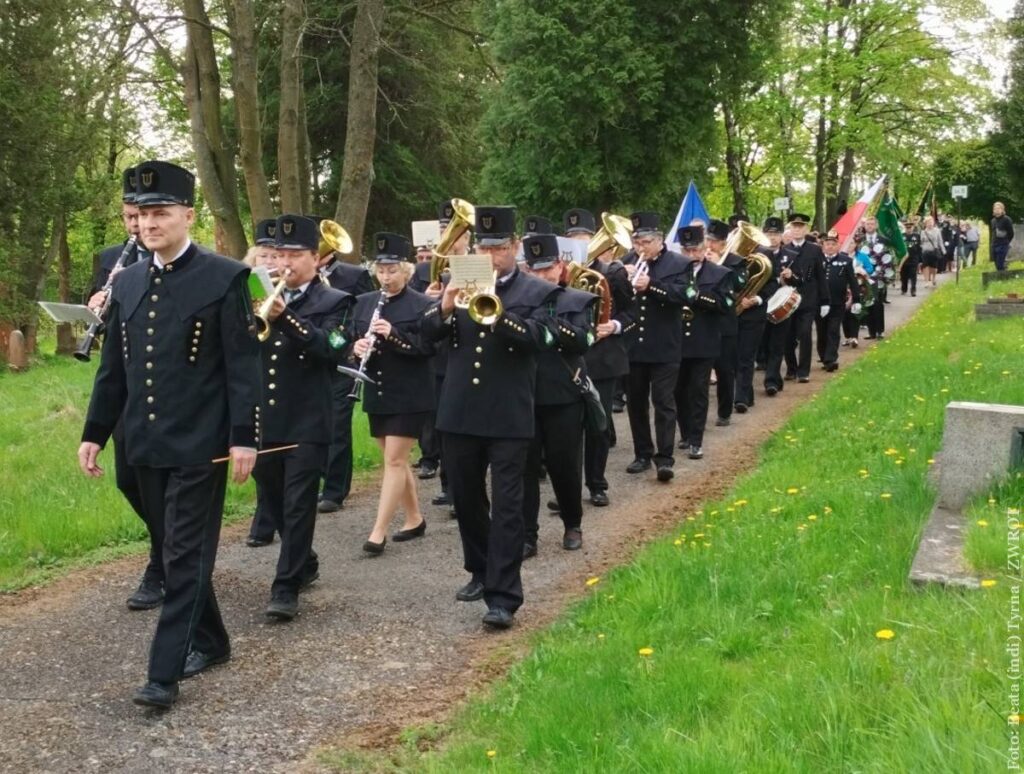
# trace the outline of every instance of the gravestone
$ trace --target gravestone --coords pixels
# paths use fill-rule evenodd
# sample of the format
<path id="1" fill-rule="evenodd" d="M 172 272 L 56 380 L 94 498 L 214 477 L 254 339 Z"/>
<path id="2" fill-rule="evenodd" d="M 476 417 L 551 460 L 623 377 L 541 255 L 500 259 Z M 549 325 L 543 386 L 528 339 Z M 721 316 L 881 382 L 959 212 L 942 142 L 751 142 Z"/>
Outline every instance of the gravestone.
<path id="1" fill-rule="evenodd" d="M 1003 272 L 995 271 L 985 271 L 982 275 L 982 287 L 986 287 L 993 282 L 1000 281 L 1018 279 L 1024 278 L 1024 269 L 1009 269 Z"/>
<path id="2" fill-rule="evenodd" d="M 1006 317 L 1024 317 L 1024 298 L 1009 294 L 1003 297 L 989 297 L 985 303 L 975 305 L 975 316 L 976 320 L 994 319 Z"/>
<path id="3" fill-rule="evenodd" d="M 19 330 L 14 330 L 9 334 L 8 353 L 8 363 L 11 369 L 17 371 L 27 370 L 28 362 L 24 334 Z"/>

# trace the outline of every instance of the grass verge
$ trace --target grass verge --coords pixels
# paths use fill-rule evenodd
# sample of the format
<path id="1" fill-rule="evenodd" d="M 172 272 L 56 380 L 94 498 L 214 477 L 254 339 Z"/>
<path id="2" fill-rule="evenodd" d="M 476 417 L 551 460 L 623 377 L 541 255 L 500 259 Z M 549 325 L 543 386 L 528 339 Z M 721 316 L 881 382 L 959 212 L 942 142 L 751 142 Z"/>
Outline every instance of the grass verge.
<path id="1" fill-rule="evenodd" d="M 673 535 L 648 547 L 633 564 L 587 582 L 588 597 L 537 639 L 532 653 L 491 691 L 458 713 L 440 751 L 398 750 L 364 766 L 435 771 L 702 771 L 887 771 L 972 772 L 1005 769 L 1016 725 L 1006 651 L 1011 589 L 1021 576 L 995 561 L 987 587 L 973 592 L 910 588 L 908 570 L 934 497 L 925 476 L 941 440 L 944 406 L 951 400 L 1024 403 L 1024 322 L 1010 319 L 975 323 L 972 304 L 984 298 L 977 269 L 936 293 L 913 321 L 810 399 L 762 449 L 760 465 L 725 498 L 686 516 Z M 992 508 L 1003 511 L 1021 494 L 1014 483 L 993 492 Z M 1003 284 L 995 292 L 1024 291 L 1024 283 Z"/>

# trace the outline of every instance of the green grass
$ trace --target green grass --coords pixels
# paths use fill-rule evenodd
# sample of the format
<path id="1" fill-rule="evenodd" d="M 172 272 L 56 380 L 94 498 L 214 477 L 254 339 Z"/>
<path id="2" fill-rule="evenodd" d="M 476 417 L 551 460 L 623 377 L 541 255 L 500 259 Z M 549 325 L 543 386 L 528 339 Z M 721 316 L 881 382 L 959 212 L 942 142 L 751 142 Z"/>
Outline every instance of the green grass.
<path id="1" fill-rule="evenodd" d="M 91 563 L 145 550 L 145 528 L 115 487 L 112 446 L 103 451 L 100 460 L 107 474 L 98 481 L 87 479 L 78 469 L 76 454 L 97 360 L 87 365 L 63 357 L 41 356 L 26 373 L 0 372 L 0 453 L 3 461 L 0 465 L 0 591 L 8 591 L 42 581 L 76 564 Z M 377 466 L 381 455 L 369 435 L 365 414 L 357 408 L 353 428 L 357 471 Z M 250 480 L 245 486 L 229 485 L 224 516 L 232 521 L 252 515 L 255 488 Z M 53 351 L 52 342 L 46 341 L 39 349 Z"/>
<path id="2" fill-rule="evenodd" d="M 1014 471 L 989 493 L 976 497 L 964 511 L 969 524 L 966 536 L 964 553 L 968 563 L 975 570 L 986 573 L 995 573 L 1007 567 L 1008 555 L 1007 529 L 1020 529 L 1022 511 L 1024 507 L 1024 472 Z"/>
<path id="3" fill-rule="evenodd" d="M 634 562 L 587 586 L 587 598 L 536 639 L 533 650 L 505 679 L 458 714 L 439 749 L 423 753 L 407 745 L 375 758 L 324 755 L 325 762 L 371 770 L 613 772 L 975 772 L 1005 770 L 1009 735 L 1007 630 L 1010 585 L 1020 578 L 997 562 L 991 567 L 996 584 L 976 592 L 913 588 L 906 581 L 911 561 L 934 498 L 925 475 L 940 444 L 944 407 L 952 399 L 1024 404 L 1024 322 L 1006 319 L 975 324 L 971 304 L 984 297 L 977 268 L 937 293 L 913 321 L 810 399 L 761 450 L 761 464 L 726 497 L 685 515 L 674 534 L 649 546 Z M 1010 482 L 1005 496 L 1019 503 L 1020 483 Z M 1024 282 L 997 288 L 1024 291 Z"/>

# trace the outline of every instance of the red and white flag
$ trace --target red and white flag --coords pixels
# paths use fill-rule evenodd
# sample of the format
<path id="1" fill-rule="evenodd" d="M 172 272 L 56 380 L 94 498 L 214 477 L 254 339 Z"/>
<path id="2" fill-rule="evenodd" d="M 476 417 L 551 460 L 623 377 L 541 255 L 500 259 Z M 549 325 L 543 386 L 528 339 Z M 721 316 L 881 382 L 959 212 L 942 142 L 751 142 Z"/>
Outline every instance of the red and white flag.
<path id="1" fill-rule="evenodd" d="M 878 196 L 885 184 L 886 176 L 882 175 L 861 197 L 857 202 L 850 206 L 847 212 L 832 226 L 832 230 L 837 231 L 842 251 L 847 251 L 852 241 L 852 236 L 868 212 L 869 208 Z"/>

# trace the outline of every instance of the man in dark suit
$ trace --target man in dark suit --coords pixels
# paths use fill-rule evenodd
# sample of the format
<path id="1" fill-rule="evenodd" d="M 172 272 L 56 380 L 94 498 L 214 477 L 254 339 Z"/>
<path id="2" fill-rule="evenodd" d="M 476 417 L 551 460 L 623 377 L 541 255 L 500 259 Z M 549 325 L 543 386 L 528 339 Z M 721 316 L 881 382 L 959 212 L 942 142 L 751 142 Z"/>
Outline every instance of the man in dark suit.
<path id="1" fill-rule="evenodd" d="M 851 299 L 850 313 L 857 315 L 861 310 L 859 285 L 854 274 L 853 262 L 848 255 L 839 251 L 839 237 L 837 232 L 829 231 L 822 240 L 826 281 L 829 292 L 828 301 L 829 311 L 827 315 L 816 320 L 816 333 L 819 358 L 825 370 L 831 372 L 838 369 L 839 350 L 843 318 L 846 313 L 846 305 L 848 294 Z"/>
<path id="2" fill-rule="evenodd" d="M 722 329 L 720 351 L 713 366 L 717 379 L 716 389 L 717 403 L 717 427 L 730 425 L 736 390 L 736 375 L 738 368 L 738 341 L 739 323 L 734 311 L 727 315 L 721 315 L 719 319 Z M 728 224 L 714 218 L 709 222 L 705 235 L 707 248 L 719 256 L 718 265 L 730 271 L 730 297 L 734 304 L 747 282 L 747 267 L 743 257 L 731 252 L 726 253 L 726 243 L 734 225 L 742 219 L 740 215 L 732 215 Z"/>
<path id="3" fill-rule="evenodd" d="M 778 265 L 773 259 L 773 249 L 769 246 L 756 248 L 758 252 L 768 258 L 772 265 L 772 274 L 757 294 L 740 299 L 737 304 L 738 318 L 737 353 L 737 374 L 734 407 L 737 413 L 745 413 L 755 403 L 754 376 L 759 352 L 767 353 L 766 343 L 770 334 L 767 319 L 767 304 L 778 288 Z M 774 242 L 778 242 L 782 229 L 782 219 L 771 217 L 766 220 L 764 234 L 770 227 L 776 234 Z"/>
<path id="4" fill-rule="evenodd" d="M 503 308 L 493 321 L 478 322 L 455 303 L 460 287 L 449 282 L 440 301 L 425 312 L 422 333 L 429 340 L 450 342 L 448 369 L 438 406 L 437 427 L 442 434 L 443 454 L 464 548 L 465 568 L 472 578 L 455 596 L 460 602 L 484 599 L 489 609 L 482 621 L 492 628 L 509 628 L 524 599 L 520 571 L 524 545 L 523 482 L 527 451 L 535 431 L 534 398 L 538 354 L 557 341 L 548 324 L 561 288 L 518 271 L 516 260 L 519 242 L 515 235 L 515 208 L 478 206 L 475 211 L 477 250 L 489 256 L 497 278 L 494 293 Z M 491 474 L 490 498 L 486 486 L 488 468 Z"/>
<path id="5" fill-rule="evenodd" d="M 247 288 L 248 266 L 196 247 L 188 237 L 194 218 L 194 175 L 170 163 L 152 161 L 138 165 L 136 196 L 142 237 L 154 256 L 127 269 L 114 285 L 106 336 L 79 451 L 79 465 L 89 477 L 103 475 L 96 458 L 123 414 L 128 461 L 135 468 L 145 514 L 152 524 L 161 519 L 165 532 L 162 552 L 165 580 L 165 598 L 151 648 L 148 683 L 133 696 L 136 704 L 167 709 L 174 703 L 190 650 L 222 654 L 231 651 L 212 585 L 228 471 L 227 466 L 213 460 L 229 456 L 235 482 L 244 483 L 256 462 L 260 424 L 260 360 L 250 297 Z"/>
<path id="6" fill-rule="evenodd" d="M 788 225 L 793 240 L 783 249 L 789 258 L 788 264 L 780 273 L 788 285 L 794 286 L 801 296 L 801 303 L 793 314 L 785 353 L 786 369 L 786 380 L 797 380 L 802 383 L 809 383 L 812 358 L 812 331 L 814 319 L 818 316 L 825 316 L 829 313 L 828 294 L 821 247 L 808 239 L 806 234 L 811 218 L 802 214 L 794 214 Z"/>

